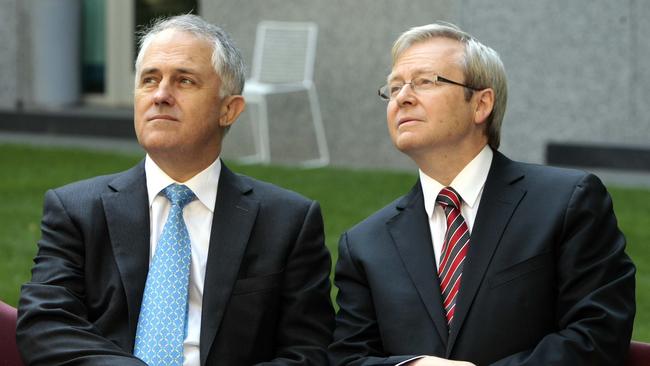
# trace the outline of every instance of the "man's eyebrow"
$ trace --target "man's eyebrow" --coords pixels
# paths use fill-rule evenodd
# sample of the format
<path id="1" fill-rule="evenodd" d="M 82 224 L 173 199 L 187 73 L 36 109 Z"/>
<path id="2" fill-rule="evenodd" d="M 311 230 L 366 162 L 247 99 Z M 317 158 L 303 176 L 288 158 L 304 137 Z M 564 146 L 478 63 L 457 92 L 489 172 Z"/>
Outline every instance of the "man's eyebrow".
<path id="1" fill-rule="evenodd" d="M 437 72 L 432 68 L 426 67 L 422 67 L 424 68 L 418 68 L 414 70 L 409 74 L 412 76 L 419 76 L 423 74 L 437 74 Z M 389 82 L 393 81 L 397 79 L 402 79 L 402 76 L 392 73 L 387 76 L 387 82 Z"/>
<path id="2" fill-rule="evenodd" d="M 198 73 L 196 70 L 189 68 L 178 68 L 174 70 L 180 74 L 190 74 L 194 75 Z"/>
<path id="3" fill-rule="evenodd" d="M 190 74 L 195 75 L 199 72 L 191 68 L 177 68 L 173 70 L 176 72 L 174 73 L 183 74 Z M 147 67 L 142 70 L 140 74 L 142 75 L 151 74 L 157 73 L 160 72 L 160 69 L 156 67 Z"/>
<path id="4" fill-rule="evenodd" d="M 156 73 L 160 70 L 158 68 L 152 67 L 147 67 L 149 68 L 144 68 L 140 73 L 140 75 L 151 74 Z"/>

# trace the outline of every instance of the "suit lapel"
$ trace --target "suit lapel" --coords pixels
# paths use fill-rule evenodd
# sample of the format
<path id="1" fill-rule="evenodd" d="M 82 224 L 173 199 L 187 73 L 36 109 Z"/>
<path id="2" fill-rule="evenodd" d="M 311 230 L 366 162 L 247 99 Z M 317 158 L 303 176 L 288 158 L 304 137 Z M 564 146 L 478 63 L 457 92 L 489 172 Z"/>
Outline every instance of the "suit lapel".
<path id="1" fill-rule="evenodd" d="M 109 185 L 112 191 L 102 194 L 102 201 L 113 251 L 124 289 L 128 306 L 128 315 L 130 334 L 135 335 L 140 308 L 148 269 L 150 244 L 150 224 L 146 180 L 143 162 L 122 174 L 118 175 Z"/>
<path id="2" fill-rule="evenodd" d="M 451 352 L 455 342 L 482 282 L 493 255 L 499 244 L 501 237 L 517 206 L 527 191 L 513 184 L 523 178 L 523 173 L 514 167 L 512 162 L 495 150 L 492 164 L 482 195 L 479 208 L 470 238 L 470 245 L 464 266 L 460 290 L 457 301 L 455 314 L 449 336 L 449 342 L 447 348 L 448 356 Z"/>
<path id="3" fill-rule="evenodd" d="M 438 279 L 435 262 L 428 219 L 424 207 L 423 196 L 419 180 L 411 191 L 397 204 L 397 208 L 400 212 L 387 222 L 387 226 L 404 264 L 435 327 L 443 345 L 447 343 L 448 333 L 445 315 L 443 311 Z"/>
<path id="4" fill-rule="evenodd" d="M 211 232 L 204 286 L 203 303 L 200 343 L 200 353 L 201 365 L 205 365 L 208 354 L 219 328 L 228 301 L 239 271 L 240 266 L 259 207 L 259 202 L 251 197 L 252 189 L 222 164 Z"/>

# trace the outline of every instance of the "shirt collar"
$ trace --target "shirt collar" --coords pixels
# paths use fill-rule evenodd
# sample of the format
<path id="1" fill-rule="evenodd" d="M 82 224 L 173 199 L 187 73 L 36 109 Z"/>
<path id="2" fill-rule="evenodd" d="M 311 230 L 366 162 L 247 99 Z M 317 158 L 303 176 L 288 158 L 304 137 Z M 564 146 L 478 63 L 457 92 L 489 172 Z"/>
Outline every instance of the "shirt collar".
<path id="1" fill-rule="evenodd" d="M 213 213 L 215 207 L 217 191 L 221 168 L 221 161 L 219 157 L 209 166 L 184 183 L 180 183 L 175 181 L 164 172 L 148 155 L 145 158 L 145 170 L 149 202 L 150 208 L 153 201 L 156 197 L 164 188 L 173 183 L 183 184 L 190 188 L 200 202 Z"/>
<path id="2" fill-rule="evenodd" d="M 461 171 L 454 179 L 450 185 L 462 198 L 463 202 L 471 208 L 475 207 L 488 175 L 493 156 L 493 152 L 487 144 Z M 421 170 L 419 170 L 419 175 L 422 188 L 425 199 L 425 209 L 429 217 L 433 215 L 435 199 L 445 186 L 434 179 L 428 176 Z"/>

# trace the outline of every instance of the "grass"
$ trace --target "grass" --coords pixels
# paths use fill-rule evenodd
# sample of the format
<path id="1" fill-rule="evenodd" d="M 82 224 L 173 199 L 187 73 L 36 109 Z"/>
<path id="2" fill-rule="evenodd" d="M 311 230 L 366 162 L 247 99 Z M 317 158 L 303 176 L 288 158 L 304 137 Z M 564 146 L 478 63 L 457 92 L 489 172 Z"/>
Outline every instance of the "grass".
<path id="1" fill-rule="evenodd" d="M 0 299 L 15 306 L 18 299 L 20 285 L 28 280 L 40 233 L 39 229 L 43 195 L 47 189 L 85 178 L 124 170 L 138 162 L 141 156 L 72 149 L 32 147 L 28 146 L 6 144 L 0 146 L 0 220 L 0 252 L 4 257 L 0 262 Z M 235 171 L 268 181 L 299 192 L 320 202 L 325 220 L 326 241 L 335 262 L 338 237 L 342 232 L 410 189 L 415 180 L 415 173 L 371 171 L 357 171 L 333 168 L 306 170 L 285 167 L 243 166 L 227 163 Z M 639 340 L 650 342 L 650 250 L 645 243 L 650 243 L 650 190 L 610 187 L 620 227 L 628 239 L 628 251 L 637 266 L 637 314 L 633 338 Z"/>

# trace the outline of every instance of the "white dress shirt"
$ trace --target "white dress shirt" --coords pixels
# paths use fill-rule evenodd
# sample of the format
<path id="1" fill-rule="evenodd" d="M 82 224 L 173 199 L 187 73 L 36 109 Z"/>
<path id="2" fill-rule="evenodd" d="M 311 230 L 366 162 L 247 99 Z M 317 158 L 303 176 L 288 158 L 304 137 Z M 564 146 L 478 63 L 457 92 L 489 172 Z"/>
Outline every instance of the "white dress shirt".
<path id="1" fill-rule="evenodd" d="M 466 165 L 454 179 L 450 185 L 462 197 L 461 208 L 461 213 L 467 224 L 471 235 L 474 222 L 478 209 L 484 186 L 492 162 L 493 152 L 487 144 L 476 157 Z M 445 186 L 425 174 L 420 170 L 419 172 L 420 180 L 423 192 L 425 209 L 429 218 L 430 229 L 436 262 L 436 265 L 439 265 L 442 248 L 446 231 L 446 219 L 444 211 L 440 205 L 436 203 L 436 198 L 440 192 Z"/>
<path id="2" fill-rule="evenodd" d="M 164 188 L 173 183 L 185 184 L 198 198 L 183 208 L 183 217 L 188 229 L 191 245 L 191 265 L 190 269 L 187 335 L 184 341 L 184 366 L 199 365 L 200 361 L 199 354 L 202 302 L 205 275 L 211 229 L 221 167 L 221 162 L 218 157 L 210 166 L 184 183 L 176 182 L 160 169 L 152 159 L 147 155 L 145 159 L 145 170 L 149 202 L 150 216 L 150 262 L 153 257 L 160 236 L 171 206 L 170 201 L 160 194 Z"/>

